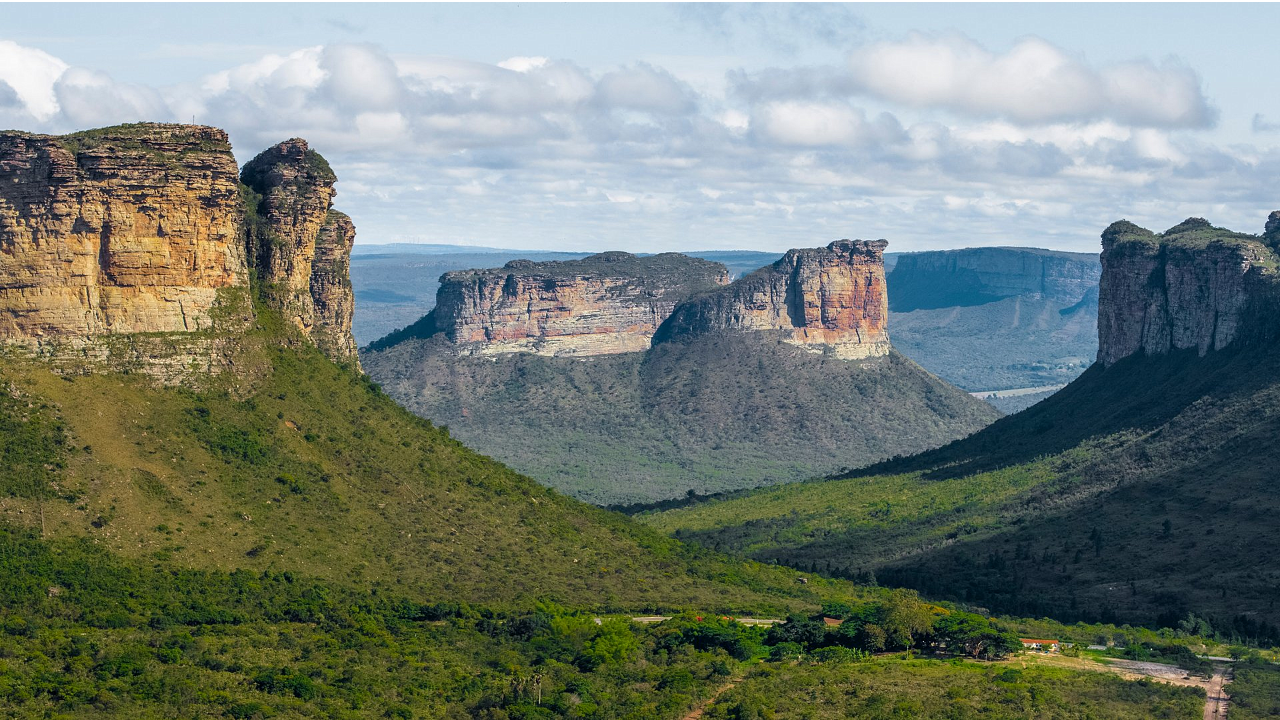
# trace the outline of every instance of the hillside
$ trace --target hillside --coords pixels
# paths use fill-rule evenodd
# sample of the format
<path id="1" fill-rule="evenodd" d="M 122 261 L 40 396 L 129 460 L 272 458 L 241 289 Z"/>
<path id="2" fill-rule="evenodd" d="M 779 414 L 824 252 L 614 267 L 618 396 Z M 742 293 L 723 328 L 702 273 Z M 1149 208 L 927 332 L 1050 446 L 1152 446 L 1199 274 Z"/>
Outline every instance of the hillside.
<path id="1" fill-rule="evenodd" d="M 978 434 L 935 451 L 885 464 L 840 479 L 775 489 L 650 516 L 647 521 L 661 529 L 724 550 L 850 576 L 874 572 L 876 578 L 1010 612 L 1171 624 L 1193 612 L 1224 632 L 1277 641 L 1280 612 L 1273 601 L 1277 575 L 1266 559 L 1277 549 L 1269 529 L 1278 511 L 1269 481 L 1277 461 L 1270 438 L 1280 431 L 1280 354 L 1274 349 L 1275 253 L 1266 240 L 1191 220 L 1159 235 L 1119 222 L 1104 233 L 1100 361 L 1063 390 L 1026 411 L 998 421 Z"/>
<path id="2" fill-rule="evenodd" d="M 600 330 L 631 326 L 603 320 L 630 312 L 579 288 L 563 291 L 540 324 L 560 334 L 581 327 L 573 357 L 508 351 L 507 337 L 527 332 L 526 301 L 509 303 L 521 313 L 519 323 L 508 325 L 508 311 L 483 309 L 482 316 L 504 323 L 468 333 L 464 345 L 449 336 L 455 327 L 480 327 L 480 319 L 449 320 L 434 335 L 411 328 L 362 356 L 370 375 L 407 408 L 448 427 L 461 441 L 573 496 L 601 504 L 641 502 L 797 480 L 932 447 L 981 427 L 997 415 L 988 406 L 942 383 L 890 349 L 884 330 L 883 279 L 877 254 L 819 249 L 794 251 L 777 264 L 679 304 L 656 332 L 653 347 L 645 352 L 604 353 L 623 344 L 595 339 Z M 528 348 L 566 346 L 562 334 L 534 341 Z M 467 300 L 440 305 L 445 308 L 500 307 Z M 481 296 L 444 285 L 441 297 Z M 503 287 L 524 288 L 531 280 L 502 280 Z M 445 276 L 459 285 L 471 275 Z M 441 325 L 435 314 L 421 324 Z"/>

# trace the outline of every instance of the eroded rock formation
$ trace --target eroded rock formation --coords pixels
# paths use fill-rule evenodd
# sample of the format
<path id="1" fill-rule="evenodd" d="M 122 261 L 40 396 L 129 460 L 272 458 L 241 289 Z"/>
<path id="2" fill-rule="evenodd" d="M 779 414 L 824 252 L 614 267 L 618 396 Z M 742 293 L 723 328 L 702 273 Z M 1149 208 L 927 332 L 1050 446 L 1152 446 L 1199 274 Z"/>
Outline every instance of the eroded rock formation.
<path id="1" fill-rule="evenodd" d="M 250 256 L 255 259 L 263 297 L 335 359 L 355 360 L 355 344 L 351 337 L 351 320 L 354 301 L 348 275 L 349 258 L 355 227 L 345 215 L 331 211 L 336 177 L 327 162 L 302 139 L 290 139 L 264 151 L 244 166 L 240 179 L 259 196 L 258 221 L 250 234 Z"/>
<path id="2" fill-rule="evenodd" d="M 831 353 L 844 360 L 887 356 L 891 347 L 887 331 L 888 310 L 883 255 L 887 241 L 840 240 L 824 248 L 791 250 L 778 262 L 750 274 L 721 289 L 701 295 L 677 307 L 658 333 L 654 343 L 711 332 L 732 331 L 770 332 L 779 335 L 784 341 L 817 353 Z"/>
<path id="3" fill-rule="evenodd" d="M 1102 271 L 1099 292 L 1099 362 L 1108 365 L 1135 353 L 1161 354 L 1180 349 L 1195 349 L 1201 354 L 1222 348 L 1245 335 L 1271 334 L 1274 323 L 1277 254 L 1262 237 L 1216 228 L 1203 219 L 1191 218 L 1159 235 L 1127 221 L 1114 222 L 1103 234 Z"/>
<path id="4" fill-rule="evenodd" d="M 57 136 L 0 132 L 0 344 L 10 352 L 42 356 L 68 367 L 136 370 L 177 383 L 196 373 L 216 372 L 228 363 L 235 341 L 252 324 L 251 273 L 254 269 L 288 300 L 278 303 L 310 321 L 299 325 L 335 359 L 352 359 L 355 351 L 350 335 L 351 292 L 345 269 L 355 229 L 344 215 L 330 212 L 333 178 L 326 165 L 299 140 L 280 144 L 260 186 L 267 190 L 262 217 L 246 206 L 237 166 L 225 132 L 211 127 L 143 123 Z M 262 237 L 272 239 L 269 250 L 257 244 Z"/>
<path id="5" fill-rule="evenodd" d="M 442 276 L 435 309 L 427 319 L 431 331 L 445 333 L 461 354 L 495 354 L 523 352 L 552 356 L 593 356 L 648 350 L 654 333 L 679 302 L 694 293 L 729 282 L 724 265 L 672 253 L 641 257 L 621 252 L 608 252 L 573 261 L 555 262 L 513 261 L 499 269 L 450 272 Z"/>

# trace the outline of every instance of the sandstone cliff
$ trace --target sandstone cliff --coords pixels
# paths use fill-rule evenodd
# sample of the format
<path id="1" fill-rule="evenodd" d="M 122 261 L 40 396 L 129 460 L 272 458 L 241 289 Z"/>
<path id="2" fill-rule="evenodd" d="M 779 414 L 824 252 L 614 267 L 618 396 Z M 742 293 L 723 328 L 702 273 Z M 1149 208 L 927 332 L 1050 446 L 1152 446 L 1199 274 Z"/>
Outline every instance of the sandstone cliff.
<path id="1" fill-rule="evenodd" d="M 454 344 L 458 353 L 487 355 L 520 352 L 551 356 L 591 356 L 643 351 L 649 349 L 652 336 L 678 303 L 696 292 L 729 282 L 725 266 L 673 253 L 642 257 L 620 252 L 607 252 L 578 260 L 558 262 L 511 261 L 501 269 L 450 272 L 442 276 L 435 309 L 424 320 L 426 332 L 443 332 Z"/>
<path id="2" fill-rule="evenodd" d="M 297 272 L 305 272 L 306 307 L 319 331 L 303 328 L 336 360 L 355 356 L 350 333 L 351 293 L 345 267 L 355 229 L 344 215 L 329 212 L 333 175 L 307 186 L 303 172 L 289 176 L 294 182 L 286 193 L 269 183 L 265 217 L 255 224 L 252 209 L 247 214 L 237 166 L 225 132 L 210 127 L 143 123 L 57 136 L 0 132 L 0 343 L 8 352 L 45 357 L 62 368 L 82 370 L 100 368 L 146 372 L 168 383 L 225 368 L 237 340 L 252 323 L 251 271 L 292 288 Z M 258 252 L 258 237 L 301 239 L 294 253 Z M 313 207 L 320 207 L 318 221 L 308 214 Z M 304 152 L 303 162 L 316 162 Z"/>
<path id="3" fill-rule="evenodd" d="M 1077 303 L 1097 285 L 1102 270 L 1097 255 L 1022 248 L 991 247 L 901 254 L 888 278 L 890 307 L 895 312 L 909 312 L 920 309 L 979 305 L 1014 296 L 1047 300 L 1069 305 Z"/>
<path id="4" fill-rule="evenodd" d="M 249 254 L 255 260 L 263 297 L 335 359 L 355 360 L 355 344 L 351 336 L 351 320 L 354 303 L 348 275 L 349 259 L 355 228 L 347 216 L 331 212 L 336 177 L 326 161 L 303 140 L 294 138 L 264 151 L 247 164 L 241 174 L 242 182 L 261 198 L 257 209 L 258 221 L 249 236 Z"/>
<path id="5" fill-rule="evenodd" d="M 1103 232 L 1102 274 L 1099 291 L 1099 362 L 1106 366 L 1135 353 L 1162 354 L 1174 350 L 1195 348 L 1201 355 L 1249 335 L 1271 335 L 1274 327 L 1277 254 L 1262 238 L 1214 227 L 1203 219 L 1191 218 L 1159 235 L 1126 221 L 1115 222 Z"/>
<path id="6" fill-rule="evenodd" d="M 888 308 L 883 258 L 886 241 L 841 240 L 819 249 L 792 250 L 774 264 L 746 276 L 721 289 L 707 292 L 677 307 L 655 338 L 655 343 L 720 331 L 773 332 L 789 343 L 817 353 L 829 352 L 844 360 L 887 356 L 890 346 L 887 330 Z"/>

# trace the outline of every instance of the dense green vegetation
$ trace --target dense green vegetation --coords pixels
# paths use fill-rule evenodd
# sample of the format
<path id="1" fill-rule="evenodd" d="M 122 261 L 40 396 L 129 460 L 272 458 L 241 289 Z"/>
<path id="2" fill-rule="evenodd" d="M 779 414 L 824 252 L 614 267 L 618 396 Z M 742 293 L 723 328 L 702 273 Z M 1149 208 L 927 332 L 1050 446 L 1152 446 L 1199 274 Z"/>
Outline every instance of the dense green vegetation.
<path id="1" fill-rule="evenodd" d="M 1269 469 L 1280 463 L 1274 438 L 1280 427 L 1280 354 L 1265 345 L 1241 343 L 1199 359 L 1194 352 L 1128 358 L 1107 369 L 1096 366 L 1056 395 L 969 438 L 933 452 L 890 462 L 844 479 L 766 490 L 646 517 L 651 524 L 689 540 L 763 560 L 775 560 L 815 572 L 856 577 L 873 574 L 881 583 L 914 587 L 931 596 L 956 599 L 1015 614 L 1175 627 L 1191 613 L 1204 620 L 1222 640 L 1267 644 L 1280 643 L 1275 591 L 1280 575 L 1266 560 L 1280 549 L 1272 529 L 1279 509 Z"/>
<path id="2" fill-rule="evenodd" d="M 785 667 L 797 659 L 827 664 L 869 660 L 871 651 L 917 648 L 963 656 L 999 657 L 1018 647 L 1015 636 L 983 617 L 923 603 L 911 593 L 894 592 L 827 602 L 822 614 L 847 618 L 838 629 L 801 615 L 769 630 L 691 611 L 650 627 L 541 602 L 496 609 L 456 602 L 421 603 L 381 583 L 365 590 L 285 572 L 203 571 L 124 561 L 86 540 L 41 541 L 32 533 L 0 529 L 0 629 L 0 712 L 20 716 L 237 717 L 677 718 L 750 663 L 768 659 Z M 920 675 L 913 664 L 906 675 Z"/>
<path id="3" fill-rule="evenodd" d="M 1226 689 L 1230 697 L 1229 716 L 1235 720 L 1258 720 L 1280 716 L 1280 667 L 1255 655 L 1250 655 L 1235 663 L 1232 669 L 1234 677 Z"/>
<path id="4" fill-rule="evenodd" d="M 979 664 L 959 661 L 916 660 L 861 663 L 841 662 L 814 664 L 769 664 L 752 671 L 742 683 L 724 693 L 705 717 L 715 720 L 747 718 L 879 719 L 904 718 L 968 719 L 973 718 L 1026 718 L 1144 720 L 1151 718 L 1200 718 L 1204 703 L 1203 690 L 1143 681 L 1132 682 L 1101 673 L 1076 672 L 1058 668 Z"/>
<path id="5" fill-rule="evenodd" d="M 158 388 L 143 375 L 58 376 L 36 363 L 8 360 L 0 368 L 0 448 L 5 454 L 0 520 L 13 526 L 44 530 L 47 537 L 84 537 L 122 556 L 190 568 L 290 572 L 364 586 L 383 582 L 418 600 L 462 600 L 492 604 L 544 597 L 595 609 L 655 610 L 696 606 L 719 612 L 776 612 L 816 606 L 830 587 L 823 583 L 798 584 L 792 574 L 768 566 L 730 561 L 683 545 L 616 515 L 563 497 L 462 446 L 446 432 L 400 408 L 361 375 L 328 362 L 318 351 L 290 337 L 279 317 L 259 307 L 259 327 L 242 339 L 234 370 L 197 388 Z"/>
<path id="6" fill-rule="evenodd" d="M 697 342 L 659 344 L 647 352 L 579 359 L 516 354 L 502 357 L 457 357 L 443 338 L 410 341 L 361 358 L 367 371 L 394 397 L 419 414 L 447 427 L 463 442 L 573 496 L 601 504 L 644 501 L 794 481 L 935 446 L 979 428 L 998 416 L 994 410 L 930 376 L 896 353 L 884 361 L 860 364 L 810 353 L 779 341 L 728 334 L 698 338 Z"/>

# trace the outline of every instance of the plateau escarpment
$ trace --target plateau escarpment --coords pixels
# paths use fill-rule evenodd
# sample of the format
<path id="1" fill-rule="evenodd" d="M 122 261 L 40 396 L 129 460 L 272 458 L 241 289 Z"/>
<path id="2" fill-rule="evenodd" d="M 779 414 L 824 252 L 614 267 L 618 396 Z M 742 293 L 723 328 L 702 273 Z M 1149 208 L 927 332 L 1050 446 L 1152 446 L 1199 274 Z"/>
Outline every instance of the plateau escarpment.
<path id="1" fill-rule="evenodd" d="M 1280 261 L 1274 248 L 1280 235 L 1280 214 L 1273 214 L 1262 236 L 1233 232 L 1194 217 L 1159 235 L 1121 220 L 1103 233 L 1098 359 L 1078 378 L 1045 400 L 948 446 L 819 482 L 674 511 L 653 521 L 684 539 L 802 567 L 829 567 L 853 574 L 872 569 L 879 580 L 1007 612 L 1172 626 L 1194 614 L 1225 635 L 1280 643 L 1280 610 L 1273 599 L 1280 576 L 1272 560 L 1280 550 L 1274 527 L 1280 506 L 1274 483 L 1280 448 L 1273 440 L 1280 432 Z"/>
<path id="2" fill-rule="evenodd" d="M 1276 234 L 1277 214 L 1273 213 L 1264 236 L 1251 235 L 1214 227 L 1201 218 L 1191 218 L 1159 235 L 1124 220 L 1114 223 L 1103 233 L 1103 272 L 1099 293 L 1099 342 L 1098 361 L 1107 366 L 1136 353 L 1155 355 L 1193 348 L 1200 354 L 1224 348 L 1243 334 L 1273 336 L 1277 286 L 1276 278 L 1277 254 L 1267 239 Z"/>
<path id="3" fill-rule="evenodd" d="M 887 327 L 888 307 L 883 259 L 885 241 L 840 240 L 824 248 L 792 250 L 775 263 L 739 279 L 723 289 L 709 292 L 677 307 L 654 340 L 660 342 L 718 332 L 763 332 L 773 334 L 787 343 L 815 353 L 828 352 L 841 359 L 859 359 L 886 356 L 890 349 Z"/>
<path id="4" fill-rule="evenodd" d="M 568 493 L 600 504 L 660 500 L 693 491 L 718 491 L 797 480 L 931 447 L 976 430 L 998 416 L 992 408 L 928 374 L 888 346 L 882 254 L 885 242 L 840 241 L 825 248 L 790 251 L 781 261 L 726 286 L 723 266 L 674 255 L 641 258 L 615 253 L 562 263 L 510 263 L 503 269 L 448 273 L 443 277 L 436 309 L 416 324 L 367 347 L 361 359 L 369 374 L 393 397 L 427 419 L 446 424 L 464 442 Z M 584 265 L 615 269 L 584 273 Z M 674 298 L 703 290 L 676 306 Z"/>
<path id="5" fill-rule="evenodd" d="M 106 345 L 97 338 L 158 333 L 178 335 L 245 328 L 249 320 L 248 269 L 241 234 L 241 207 L 236 164 L 224 132 L 212 128 L 149 125 L 114 128 L 62 137 L 12 132 L 0 133 L 0 342 L 13 349 L 67 359 L 79 356 L 124 361 L 156 351 L 154 340 L 138 337 L 139 343 Z M 186 343 L 184 361 L 215 364 L 218 348 L 211 342 Z"/>
<path id="6" fill-rule="evenodd" d="M 1102 270 L 1096 255 L 1025 248 L 991 247 L 900 254 L 889 278 L 889 303 L 893 312 L 980 305 L 1015 296 L 1055 301 L 1069 305 L 1079 302 L 1098 282 Z"/>
<path id="7" fill-rule="evenodd" d="M 448 337 L 460 354 L 489 355 L 520 352 L 551 356 L 591 356 L 643 351 L 649 348 L 654 333 L 680 301 L 701 290 L 729 283 L 724 265 L 672 253 L 641 257 L 622 252 L 606 252 L 578 260 L 542 262 L 515 260 L 498 269 L 449 272 L 441 277 L 435 309 L 423 320 L 425 334 L 439 332 Z"/>
<path id="8" fill-rule="evenodd" d="M 313 317 L 317 301 L 325 309 L 313 321 L 315 342 L 335 358 L 354 358 L 354 342 L 350 338 L 351 291 L 345 268 L 355 230 L 344 216 L 330 212 L 332 174 L 315 183 L 306 174 L 319 155 L 290 153 L 303 141 L 290 141 L 274 148 L 276 175 L 254 188 L 264 194 L 262 216 L 240 178 L 225 132 L 204 126 L 137 124 L 56 136 L 0 132 L 0 344 L 13 353 L 46 357 L 64 369 L 131 369 L 171 382 L 225 368 L 237 338 L 252 325 L 251 277 L 255 272 L 271 286 L 302 287 L 321 296 L 308 306 Z M 294 249 L 284 261 L 275 248 Z M 300 268 L 306 283 L 295 282 Z M 315 239 L 323 238 L 318 256 Z M 280 202 L 282 194 L 295 203 Z"/>
<path id="9" fill-rule="evenodd" d="M 1072 253 L 1029 248 L 994 247 L 901 254 L 888 277 L 889 300 L 895 347 L 940 377 L 972 392 L 1065 385 L 1086 369 L 1097 355 L 1097 291 L 1101 268 L 1097 253 Z"/>

